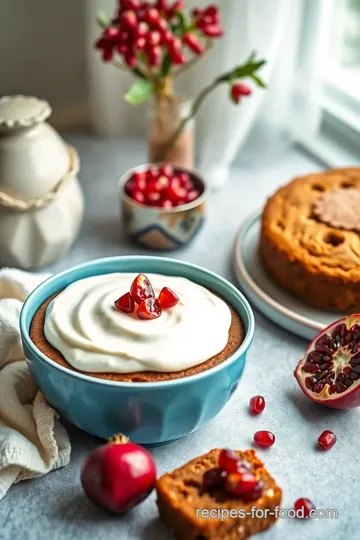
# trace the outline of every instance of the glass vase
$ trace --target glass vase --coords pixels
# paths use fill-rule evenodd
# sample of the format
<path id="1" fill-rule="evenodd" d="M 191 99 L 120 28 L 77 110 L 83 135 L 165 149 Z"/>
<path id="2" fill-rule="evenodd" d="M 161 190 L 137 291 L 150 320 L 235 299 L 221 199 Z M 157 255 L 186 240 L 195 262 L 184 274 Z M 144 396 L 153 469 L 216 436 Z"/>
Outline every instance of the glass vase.
<path id="1" fill-rule="evenodd" d="M 183 101 L 175 97 L 154 98 L 149 112 L 148 133 L 148 159 L 149 163 L 167 162 L 177 166 L 189 169 L 194 169 L 194 118 L 186 123 L 180 134 L 179 127 L 184 118 L 190 113 L 192 101 Z"/>

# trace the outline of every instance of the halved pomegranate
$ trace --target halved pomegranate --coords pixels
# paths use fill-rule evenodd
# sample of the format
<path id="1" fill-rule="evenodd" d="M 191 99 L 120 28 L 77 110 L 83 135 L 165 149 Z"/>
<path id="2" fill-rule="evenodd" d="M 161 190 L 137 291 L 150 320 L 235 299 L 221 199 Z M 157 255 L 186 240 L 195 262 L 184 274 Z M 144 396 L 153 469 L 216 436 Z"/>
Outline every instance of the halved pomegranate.
<path id="1" fill-rule="evenodd" d="M 336 321 L 320 333 L 312 342 L 306 352 L 304 357 L 296 367 L 294 374 L 303 392 L 312 400 L 334 408 L 348 408 L 360 406 L 360 314 L 354 314 Z"/>

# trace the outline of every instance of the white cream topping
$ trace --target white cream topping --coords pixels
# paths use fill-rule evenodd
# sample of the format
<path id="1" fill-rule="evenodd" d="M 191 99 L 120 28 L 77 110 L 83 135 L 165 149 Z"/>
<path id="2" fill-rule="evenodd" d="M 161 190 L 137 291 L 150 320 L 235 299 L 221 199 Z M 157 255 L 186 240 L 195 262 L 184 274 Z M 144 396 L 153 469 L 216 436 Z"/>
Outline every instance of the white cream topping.
<path id="1" fill-rule="evenodd" d="M 75 369 L 87 372 L 107 372 L 126 373 L 140 371 L 174 372 L 196 366 L 222 351 L 226 347 L 231 320 L 231 312 L 226 303 L 207 289 L 185 278 L 153 274 L 148 274 L 157 297 L 163 286 L 171 288 L 180 298 L 179 303 L 172 308 L 165 310 L 158 319 L 150 320 L 137 319 L 136 312 L 129 314 L 120 312 L 114 308 L 114 301 L 128 291 L 136 274 L 114 273 L 86 278 L 75 282 L 62 291 L 50 304 L 47 310 L 45 325 L 45 334 L 47 339 L 65 358 Z"/>

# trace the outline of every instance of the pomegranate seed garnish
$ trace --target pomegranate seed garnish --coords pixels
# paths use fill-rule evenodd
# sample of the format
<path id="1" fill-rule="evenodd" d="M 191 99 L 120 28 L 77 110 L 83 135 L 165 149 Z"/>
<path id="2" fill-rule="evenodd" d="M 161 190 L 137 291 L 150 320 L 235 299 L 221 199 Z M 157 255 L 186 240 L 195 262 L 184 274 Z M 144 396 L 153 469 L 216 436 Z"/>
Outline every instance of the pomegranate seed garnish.
<path id="1" fill-rule="evenodd" d="M 258 499 L 262 496 L 263 492 L 263 482 L 259 481 L 252 490 L 248 492 L 243 495 L 243 499 L 248 502 L 253 501 Z"/>
<path id="2" fill-rule="evenodd" d="M 219 467 L 229 473 L 232 472 L 237 472 L 237 467 L 240 460 L 237 454 L 231 450 L 229 449 L 222 449 L 219 455 L 218 462 Z"/>
<path id="3" fill-rule="evenodd" d="M 159 300 L 163 309 L 167 309 L 173 307 L 179 302 L 179 298 L 174 291 L 167 287 L 163 287 L 159 295 Z"/>
<path id="4" fill-rule="evenodd" d="M 149 320 L 151 319 L 155 319 L 161 316 L 162 312 L 161 304 L 158 299 L 154 298 L 147 298 L 140 303 L 137 313 L 137 317 L 140 319 L 145 319 Z"/>
<path id="5" fill-rule="evenodd" d="M 272 432 L 263 430 L 264 431 L 259 431 L 254 434 L 254 441 L 258 446 L 263 448 L 267 448 L 271 447 L 274 443 L 275 441 L 275 437 L 273 433 Z"/>
<path id="6" fill-rule="evenodd" d="M 328 450 L 332 448 L 335 444 L 337 440 L 337 439 L 336 435 L 332 432 L 328 430 L 326 430 L 319 436 L 318 441 L 318 443 L 321 448 L 325 450 Z"/>
<path id="7" fill-rule="evenodd" d="M 134 280 L 131 286 L 130 291 L 133 300 L 139 304 L 144 300 L 150 298 L 154 298 L 155 294 L 152 286 L 150 281 L 147 276 L 141 273 Z"/>
<path id="8" fill-rule="evenodd" d="M 294 508 L 296 512 L 296 516 L 300 519 L 308 518 L 310 514 L 311 510 L 315 510 L 315 507 L 313 503 L 307 498 L 301 498 L 297 500 L 296 500 L 294 504 Z"/>
<path id="9" fill-rule="evenodd" d="M 251 472 L 242 473 L 229 473 L 226 478 L 224 486 L 227 493 L 234 496 L 242 496 L 247 493 L 251 492 L 257 484 L 257 480 L 255 476 Z"/>
<path id="10" fill-rule="evenodd" d="M 203 476 L 203 487 L 205 491 L 210 491 L 216 488 L 223 486 L 226 476 L 226 472 L 219 468 L 214 468 L 205 472 Z"/>
<path id="11" fill-rule="evenodd" d="M 263 396 L 258 395 L 251 398 L 249 403 L 250 407 L 250 410 L 253 415 L 257 415 L 261 413 L 264 410 L 265 406 L 265 400 Z"/>
<path id="12" fill-rule="evenodd" d="M 126 293 L 123 295 L 118 299 L 114 302 L 115 308 L 120 311 L 126 313 L 130 313 L 134 311 L 134 301 L 131 296 L 130 293 Z"/>

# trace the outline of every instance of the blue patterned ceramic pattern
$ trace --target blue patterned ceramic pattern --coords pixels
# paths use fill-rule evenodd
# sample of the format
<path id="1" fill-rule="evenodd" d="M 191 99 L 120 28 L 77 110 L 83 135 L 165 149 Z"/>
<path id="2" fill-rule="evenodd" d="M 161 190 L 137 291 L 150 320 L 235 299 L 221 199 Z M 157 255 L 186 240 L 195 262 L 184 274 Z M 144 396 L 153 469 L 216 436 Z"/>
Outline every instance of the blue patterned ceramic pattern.
<path id="1" fill-rule="evenodd" d="M 254 330 L 254 320 L 252 310 L 243 295 L 232 285 L 224 279 L 209 271 L 194 265 L 171 259 L 142 256 L 123 256 L 92 261 L 63 272 L 48 279 L 30 294 L 23 307 L 20 318 L 20 326 L 25 355 L 29 368 L 39 387 L 49 402 L 62 416 L 81 429 L 101 438 L 107 438 L 117 432 L 124 432 L 134 442 L 147 445 L 160 445 L 184 436 L 203 426 L 220 412 L 238 385 L 244 370 L 247 352 L 252 341 Z M 39 306 L 51 295 L 77 280 L 90 276 L 114 272 L 132 272 L 159 273 L 186 277 L 213 290 L 225 298 L 239 313 L 243 321 L 246 333 L 245 340 L 237 351 L 227 360 L 211 369 L 190 377 L 161 382 L 147 383 L 126 383 L 94 378 L 66 368 L 49 359 L 34 346 L 29 335 L 30 323 Z"/>
<path id="2" fill-rule="evenodd" d="M 186 172 L 191 175 L 193 180 L 202 192 L 199 198 L 190 203 L 169 209 L 165 209 L 142 205 L 130 198 L 126 193 L 124 188 L 126 183 L 135 171 L 140 172 L 155 165 L 150 164 L 139 166 L 127 172 L 120 180 L 120 194 L 122 202 L 122 216 L 125 229 L 133 240 L 154 250 L 171 250 L 179 248 L 191 241 L 201 228 L 205 218 L 206 200 L 208 193 L 204 182 L 195 172 L 177 168 L 181 172 Z"/>

